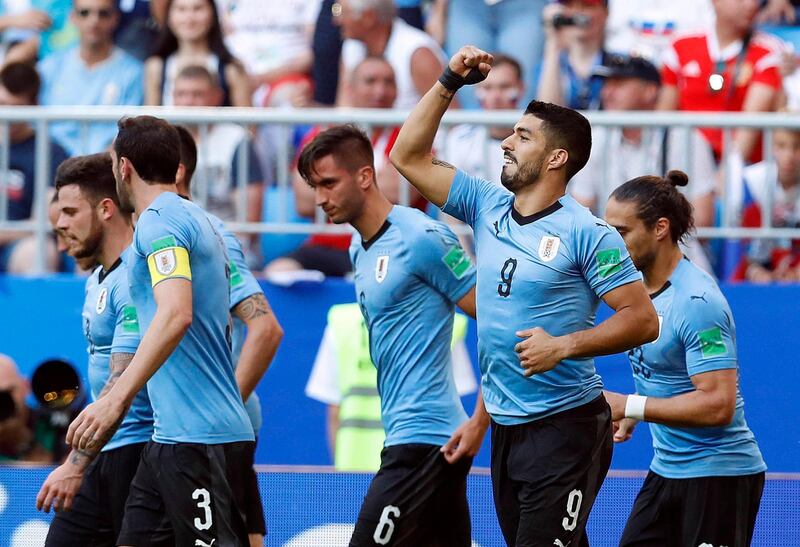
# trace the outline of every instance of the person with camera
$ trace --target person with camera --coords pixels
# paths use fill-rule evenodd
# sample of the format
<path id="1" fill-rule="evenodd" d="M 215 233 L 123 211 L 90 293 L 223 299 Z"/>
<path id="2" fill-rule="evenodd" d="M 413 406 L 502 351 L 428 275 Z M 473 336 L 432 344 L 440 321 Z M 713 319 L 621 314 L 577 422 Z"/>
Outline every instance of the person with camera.
<path id="1" fill-rule="evenodd" d="M 560 0 L 546 6 L 543 12 L 543 20 L 545 28 L 545 44 L 538 90 L 538 99 L 545 102 L 550 102 L 578 110 L 598 110 L 601 106 L 601 92 L 603 80 L 594 76 L 595 69 L 604 64 L 606 56 L 604 48 L 605 27 L 608 16 L 607 0 Z"/>
<path id="2" fill-rule="evenodd" d="M 65 237 L 69 254 L 79 260 L 91 257 L 100 265 L 88 278 L 82 317 L 89 361 L 88 374 L 92 398 L 97 401 L 107 393 L 130 363 L 139 345 L 140 333 L 137 310 L 134 306 L 129 291 L 125 253 L 132 241 L 133 231 L 130 213 L 120 207 L 109 153 L 73 157 L 62 163 L 56 173 L 59 213 L 56 227 Z M 72 450 L 64 463 L 53 471 L 43 484 L 37 497 L 37 508 L 47 511 L 52 507 L 59 512 L 52 521 L 46 542 L 47 546 L 115 545 L 120 530 L 131 481 L 137 469 L 142 449 L 153 434 L 153 414 L 147 393 L 144 388 L 136 396 L 128 412 L 106 438 L 98 436 L 99 443 Z"/>

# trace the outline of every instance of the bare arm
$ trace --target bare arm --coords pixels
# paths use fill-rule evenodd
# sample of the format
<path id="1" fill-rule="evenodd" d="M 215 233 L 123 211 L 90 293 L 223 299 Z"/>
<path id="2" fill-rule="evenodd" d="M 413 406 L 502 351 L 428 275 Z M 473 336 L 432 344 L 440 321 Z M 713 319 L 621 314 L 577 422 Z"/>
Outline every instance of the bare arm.
<path id="1" fill-rule="evenodd" d="M 331 456 L 331 460 L 335 462 L 336 446 L 336 439 L 340 421 L 339 420 L 339 411 L 340 407 L 337 405 L 328 405 L 326 417 L 327 423 L 326 435 L 327 435 L 328 446 Z"/>
<path id="2" fill-rule="evenodd" d="M 476 318 L 476 288 L 477 287 L 473 286 L 466 295 L 465 295 L 457 302 L 457 306 L 466 314 L 474 319 Z"/>
<path id="3" fill-rule="evenodd" d="M 412 111 L 402 128 L 390 154 L 390 159 L 399 172 L 431 202 L 440 207 L 445 203 L 455 174 L 455 167 L 434 157 L 432 153 L 433 141 L 439 126 L 441 119 L 454 97 L 454 92 L 447 90 L 438 80 Z M 466 46 L 450 59 L 449 67 L 454 73 L 464 76 L 474 67 L 487 75 L 492 61 L 492 56 L 471 46 Z"/>
<path id="4" fill-rule="evenodd" d="M 743 112 L 765 112 L 774 110 L 776 105 L 776 100 L 778 96 L 778 91 L 772 87 L 762 83 L 758 82 L 752 84 L 748 90 L 742 109 Z M 742 129 L 735 130 L 733 137 L 734 143 L 737 149 L 741 154 L 743 158 L 749 158 L 757 142 L 761 131 L 752 129 Z"/>
<path id="5" fill-rule="evenodd" d="M 257 293 L 240 302 L 233 310 L 233 314 L 244 322 L 247 327 L 247 334 L 240 354 L 235 373 L 237 383 L 243 400 L 247 400 L 269 367 L 272 361 L 283 336 L 283 331 L 271 309 L 263 293 Z"/>
<path id="6" fill-rule="evenodd" d="M 717 427 L 730 424 L 734 416 L 736 401 L 737 369 L 725 369 L 698 374 L 690 377 L 696 390 L 669 398 L 647 397 L 644 412 L 645 421 L 679 427 Z M 606 397 L 612 408 L 612 418 L 618 420 L 624 417 L 628 396 L 606 392 Z"/>
<path id="7" fill-rule="evenodd" d="M 430 6 L 427 19 L 425 26 L 425 31 L 430 35 L 441 45 L 445 44 L 446 36 L 446 26 L 448 6 L 448 0 L 433 0 Z"/>
<path id="8" fill-rule="evenodd" d="M 244 69 L 238 62 L 231 62 L 225 68 L 225 76 L 230 92 L 230 98 L 231 106 L 246 107 L 252 106 L 251 98 L 252 92 L 249 78 Z"/>
<path id="9" fill-rule="evenodd" d="M 162 81 L 163 59 L 154 56 L 149 58 L 145 61 L 144 72 L 144 102 L 146 106 L 160 106 L 162 103 L 162 94 L 161 89 Z"/>
<path id="10" fill-rule="evenodd" d="M 678 109 L 679 101 L 679 93 L 676 86 L 668 85 L 662 85 L 660 90 L 656 108 L 656 110 L 667 111 L 673 111 Z"/>
<path id="11" fill-rule="evenodd" d="M 561 83 L 561 72 L 559 58 L 565 46 L 558 30 L 554 28 L 551 22 L 554 16 L 564 10 L 563 6 L 557 3 L 550 3 L 544 9 L 542 15 L 545 31 L 545 41 L 537 95 L 539 100 L 562 105 L 565 103 L 564 94 Z"/>

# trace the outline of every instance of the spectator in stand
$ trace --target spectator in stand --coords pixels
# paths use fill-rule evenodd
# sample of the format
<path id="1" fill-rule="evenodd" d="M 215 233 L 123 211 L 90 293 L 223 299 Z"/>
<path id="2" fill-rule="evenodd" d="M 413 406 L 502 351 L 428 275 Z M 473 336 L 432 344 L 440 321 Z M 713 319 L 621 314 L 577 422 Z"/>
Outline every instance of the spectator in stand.
<path id="1" fill-rule="evenodd" d="M 160 25 L 158 15 L 159 10 L 163 10 L 166 5 L 166 0 L 116 0 L 120 14 L 120 22 L 114 34 L 114 41 L 119 47 L 141 61 L 145 61 L 152 52 L 152 45 L 158 41 Z"/>
<path id="2" fill-rule="evenodd" d="M 527 94 L 522 103 L 527 104 L 535 95 L 544 38 L 542 28 L 542 11 L 548 0 L 434 0 L 426 27 L 430 34 L 443 44 L 448 55 L 453 56 L 463 44 L 471 44 L 486 51 L 494 51 L 515 56 L 521 65 Z M 465 86 L 459 92 L 459 100 L 462 107 L 474 109 L 479 107 L 479 100 L 470 86 Z"/>
<path id="3" fill-rule="evenodd" d="M 35 60 L 38 49 L 38 33 L 45 31 L 52 25 L 52 20 L 45 10 L 32 8 L 14 1 L 4 0 L 0 2 L 0 62 L 31 62 Z"/>
<path id="4" fill-rule="evenodd" d="M 343 276 L 352 270 L 348 250 L 350 243 L 350 235 L 315 234 L 309 238 L 303 246 L 286 256 L 273 260 L 263 272 L 268 278 L 280 273 L 304 270 L 317 270 L 329 276 Z M 387 60 L 379 57 L 367 57 L 358 64 L 352 74 L 350 85 L 355 108 L 391 109 L 397 97 L 397 87 L 393 70 Z M 400 203 L 402 192 L 407 191 L 410 205 L 424 210 L 427 203 L 416 190 L 411 187 L 388 160 L 388 156 L 399 132 L 399 127 L 373 127 L 370 137 L 373 145 L 376 179 L 381 190 L 392 203 Z M 302 217 L 314 218 L 316 212 L 315 193 L 296 171 L 293 175 L 293 182 L 297 211 Z M 318 126 L 306 134 L 297 150 L 300 150 L 326 127 Z"/>
<path id="5" fill-rule="evenodd" d="M 347 83 L 351 81 L 354 68 L 367 56 L 382 56 L 390 63 L 394 71 L 397 87 L 397 99 L 394 108 L 407 109 L 412 108 L 437 80 L 443 71 L 446 60 L 443 51 L 431 36 L 415 28 L 396 16 L 396 9 L 392 0 L 341 0 L 339 9 L 334 13 L 336 23 L 340 25 L 345 40 L 342 52 L 342 70 L 337 100 L 339 104 L 354 106 L 353 94 Z"/>
<path id="6" fill-rule="evenodd" d="M 232 123 L 218 123 L 209 126 L 204 141 L 199 126 L 186 125 L 197 143 L 198 155 L 194 179 L 195 194 L 202 205 L 203 196 L 207 196 L 204 206 L 210 212 L 224 221 L 235 221 L 242 217 L 248 222 L 260 222 L 263 197 L 263 177 L 257 154 L 246 128 Z M 177 75 L 174 82 L 173 99 L 174 106 L 193 107 L 214 107 L 222 104 L 223 91 L 216 78 L 216 73 L 211 73 L 206 67 L 195 65 L 183 68 Z M 240 215 L 237 209 L 238 198 L 239 156 L 247 148 L 247 171 L 244 175 L 246 184 L 246 210 Z M 252 263 L 258 263 L 260 254 L 256 249 L 257 234 L 239 234 L 248 259 Z"/>
<path id="7" fill-rule="evenodd" d="M 609 15 L 606 27 L 605 49 L 609 52 L 644 57 L 658 66 L 664 51 L 668 48 L 678 35 L 709 28 L 714 23 L 714 15 L 711 0 L 609 0 Z"/>
<path id="8" fill-rule="evenodd" d="M 759 4 L 758 0 L 712 0 L 716 18 L 715 24 L 704 31 L 677 39 L 665 53 L 662 60 L 662 86 L 658 104 L 659 110 L 759 112 L 775 110 L 782 83 L 779 67 L 784 46 L 780 40 L 755 30 L 754 26 Z M 746 161 L 752 162 L 760 160 L 759 130 L 739 129 L 733 132 L 734 149 Z M 710 143 L 718 161 L 722 156 L 723 134 L 721 130 L 705 128 L 701 131 Z"/>
<path id="9" fill-rule="evenodd" d="M 758 22 L 761 24 L 770 24 L 797 25 L 800 18 L 798 14 L 800 11 L 800 1 L 796 0 L 766 0 L 761 4 L 764 4 L 758 16 Z"/>
<path id="10" fill-rule="evenodd" d="M 74 7 L 71 17 L 80 34 L 79 44 L 72 48 L 54 53 L 43 60 L 39 65 L 43 85 L 39 102 L 44 105 L 69 105 L 73 106 L 94 105 L 142 105 L 142 66 L 139 61 L 115 46 L 112 37 L 120 16 L 114 0 L 74 0 Z M 51 124 L 51 136 L 61 144 L 71 156 L 95 153 L 103 150 L 111 144 L 117 132 L 116 123 L 91 123 L 87 125 L 85 142 L 80 122 L 56 122 Z"/>
<path id="11" fill-rule="evenodd" d="M 455 127 L 448 133 L 442 158 L 471 175 L 500 184 L 500 177 L 504 161 L 504 153 L 501 147 L 501 142 L 513 133 L 513 127 L 506 126 L 460 125 Z M 483 110 L 501 110 L 516 109 L 525 94 L 522 68 L 517 59 L 496 52 L 491 70 L 484 81 L 475 86 L 475 93 Z"/>
<path id="12" fill-rule="evenodd" d="M 39 20 L 35 29 L 28 25 L 9 29 L 4 33 L 4 40 L 14 45 L 7 58 L 7 62 L 20 62 L 35 63 L 38 59 L 42 59 L 51 54 L 73 46 L 77 41 L 78 35 L 70 16 L 72 9 L 72 0 L 5 0 L 3 3 L 9 14 L 24 14 L 33 15 L 32 10 L 36 13 L 35 18 Z M 41 14 L 46 14 L 48 24 L 42 27 Z"/>
<path id="13" fill-rule="evenodd" d="M 538 91 L 538 99 L 579 110 L 595 110 L 601 108 L 601 91 L 603 80 L 594 75 L 595 69 L 604 64 L 606 56 L 604 48 L 604 35 L 608 12 L 606 0 L 563 0 L 547 5 L 543 13 L 545 28 L 545 45 Z"/>
<path id="14" fill-rule="evenodd" d="M 800 228 L 800 132 L 786 129 L 778 129 L 773 132 L 773 155 L 777 170 L 777 182 L 773 177 L 775 172 L 766 161 L 745 168 L 744 177 L 747 189 L 753 200 L 745 209 L 743 213 L 742 225 L 746 227 L 763 227 L 763 207 L 767 200 L 768 187 L 772 185 L 773 197 L 772 225 L 776 227 L 791 228 Z M 776 281 L 800 282 L 800 240 L 777 239 L 773 240 L 761 239 L 752 242 L 738 276 L 752 282 L 761 283 Z"/>
<path id="15" fill-rule="evenodd" d="M 8 201 L 7 218 L 13 221 L 28 220 L 34 218 L 35 188 L 35 130 L 25 122 L 9 124 L 9 137 L 10 141 L 8 170 L 4 173 L 0 173 L 0 190 L 6 193 Z M 12 63 L 4 66 L 0 72 L 0 106 L 27 106 L 36 104 L 40 85 L 39 76 L 31 65 L 20 63 Z M 18 275 L 32 273 L 39 249 L 36 238 L 24 232 L 5 232 L 0 235 L 0 271 Z M 49 184 L 59 164 L 67 158 L 67 153 L 57 144 L 51 141 L 49 153 L 50 157 L 49 172 L 45 174 Z M 53 242 L 47 239 L 46 266 L 51 272 L 58 268 L 58 256 Z"/>
<path id="16" fill-rule="evenodd" d="M 236 60 L 225 45 L 216 6 L 213 0 L 169 0 L 167 8 L 167 22 L 161 32 L 155 52 L 145 63 L 145 102 L 149 105 L 172 105 L 173 88 L 177 74 L 186 66 L 202 66 L 215 75 L 223 92 L 221 106 L 251 106 L 251 90 L 247 75 L 241 63 Z"/>
<path id="17" fill-rule="evenodd" d="M 251 88 L 256 90 L 254 102 L 258 106 L 276 106 L 298 102 L 292 97 L 296 93 L 303 95 L 310 94 L 310 74 L 313 56 L 311 47 L 315 21 L 320 10 L 321 0 L 278 0 L 267 4 L 262 0 L 216 0 L 225 33 L 226 43 L 235 56 L 243 62 L 251 81 Z"/>

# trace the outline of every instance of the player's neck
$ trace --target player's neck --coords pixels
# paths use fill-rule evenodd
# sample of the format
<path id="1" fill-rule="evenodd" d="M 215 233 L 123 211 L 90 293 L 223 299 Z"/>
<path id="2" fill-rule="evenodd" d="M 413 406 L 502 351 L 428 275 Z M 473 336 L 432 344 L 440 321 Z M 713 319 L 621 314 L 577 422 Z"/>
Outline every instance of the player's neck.
<path id="1" fill-rule="evenodd" d="M 120 257 L 126 248 L 131 245 L 133 233 L 132 227 L 120 219 L 118 219 L 115 225 L 110 225 L 105 228 L 104 238 L 97 261 L 102 267 L 104 271 L 108 271 Z"/>
<path id="2" fill-rule="evenodd" d="M 743 40 L 746 33 L 736 28 L 719 21 L 718 20 L 715 26 L 718 44 L 721 51 L 736 41 Z"/>
<path id="3" fill-rule="evenodd" d="M 385 196 L 375 188 L 374 194 L 368 195 L 366 204 L 361 214 L 350 223 L 357 230 L 364 241 L 370 240 L 381 228 L 384 225 L 393 206 Z"/>
<path id="4" fill-rule="evenodd" d="M 134 208 L 137 215 L 141 215 L 143 211 L 149 207 L 152 202 L 165 192 L 177 193 L 177 187 L 175 183 L 167 184 L 149 184 L 143 181 L 136 183 L 132 183 L 133 187 L 133 198 Z"/>
<path id="5" fill-rule="evenodd" d="M 665 249 L 657 254 L 653 263 L 647 270 L 643 271 L 644 282 L 647 292 L 651 294 L 659 290 L 665 285 L 684 256 L 678 245 L 672 245 L 667 249 Z"/>
<path id="6" fill-rule="evenodd" d="M 514 207 L 519 214 L 526 217 L 537 213 L 552 205 L 559 199 L 565 195 L 565 186 L 562 181 L 554 180 L 541 180 L 526 187 L 515 193 Z"/>

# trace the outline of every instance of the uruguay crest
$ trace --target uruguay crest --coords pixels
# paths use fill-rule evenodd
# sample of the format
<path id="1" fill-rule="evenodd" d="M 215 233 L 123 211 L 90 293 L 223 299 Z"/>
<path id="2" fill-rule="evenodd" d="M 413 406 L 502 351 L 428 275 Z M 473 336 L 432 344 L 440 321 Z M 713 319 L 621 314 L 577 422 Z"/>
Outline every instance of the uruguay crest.
<path id="1" fill-rule="evenodd" d="M 545 236 L 541 239 L 538 251 L 538 255 L 541 260 L 545 262 L 551 262 L 557 255 L 560 244 L 560 238 L 555 236 Z"/>
<path id="2" fill-rule="evenodd" d="M 107 296 L 108 292 L 106 287 L 103 287 L 100 291 L 97 298 L 96 305 L 96 313 L 99 315 L 103 313 L 106 308 L 107 304 Z"/>
<path id="3" fill-rule="evenodd" d="M 159 274 L 166 276 L 171 275 L 176 270 L 177 262 L 174 249 L 170 248 L 158 252 L 154 258 L 155 266 Z"/>
<path id="4" fill-rule="evenodd" d="M 375 270 L 375 278 L 378 283 L 382 283 L 386 277 L 388 272 L 389 259 L 389 255 L 380 255 L 377 259 Z"/>

